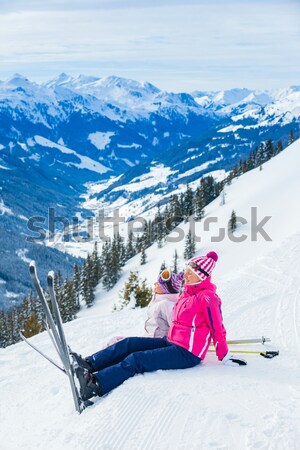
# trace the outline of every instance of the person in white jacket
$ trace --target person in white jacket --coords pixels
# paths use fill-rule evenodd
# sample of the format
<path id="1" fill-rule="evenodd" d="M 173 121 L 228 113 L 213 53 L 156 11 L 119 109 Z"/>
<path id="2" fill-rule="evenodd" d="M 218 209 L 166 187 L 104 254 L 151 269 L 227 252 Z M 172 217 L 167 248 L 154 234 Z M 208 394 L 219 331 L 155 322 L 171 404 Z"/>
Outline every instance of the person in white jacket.
<path id="1" fill-rule="evenodd" d="M 169 328 L 173 320 L 173 308 L 178 299 L 183 283 L 184 272 L 172 273 L 169 269 L 165 269 L 160 274 L 157 280 L 154 284 L 153 291 L 153 296 L 147 308 L 147 318 L 144 326 L 145 332 L 145 336 L 150 337 L 162 337 L 167 336 Z M 124 339 L 124 336 L 113 336 L 103 348 L 112 345 L 121 340 Z"/>
<path id="2" fill-rule="evenodd" d="M 157 281 L 154 285 L 153 296 L 147 310 L 147 318 L 144 327 L 147 336 L 152 337 L 162 337 L 167 336 L 170 326 L 173 320 L 173 308 L 178 299 L 182 285 L 184 272 L 176 274 L 167 269 L 164 269 L 159 276 Z"/>

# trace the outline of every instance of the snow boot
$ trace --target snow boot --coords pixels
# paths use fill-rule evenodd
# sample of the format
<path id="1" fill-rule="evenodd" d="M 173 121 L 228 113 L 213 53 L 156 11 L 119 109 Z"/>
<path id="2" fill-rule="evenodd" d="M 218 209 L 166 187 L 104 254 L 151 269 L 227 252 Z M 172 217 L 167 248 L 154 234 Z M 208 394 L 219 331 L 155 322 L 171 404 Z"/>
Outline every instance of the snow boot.
<path id="1" fill-rule="evenodd" d="M 99 385 L 96 379 L 92 373 L 90 371 L 83 368 L 79 366 L 75 371 L 77 377 L 80 384 L 80 395 L 83 401 L 88 400 L 94 396 L 101 396 L 101 390 Z"/>
<path id="2" fill-rule="evenodd" d="M 91 365 L 88 360 L 75 352 L 71 352 L 72 357 L 74 358 L 78 365 L 78 366 L 90 371 L 91 372 L 93 372 L 93 369 Z"/>

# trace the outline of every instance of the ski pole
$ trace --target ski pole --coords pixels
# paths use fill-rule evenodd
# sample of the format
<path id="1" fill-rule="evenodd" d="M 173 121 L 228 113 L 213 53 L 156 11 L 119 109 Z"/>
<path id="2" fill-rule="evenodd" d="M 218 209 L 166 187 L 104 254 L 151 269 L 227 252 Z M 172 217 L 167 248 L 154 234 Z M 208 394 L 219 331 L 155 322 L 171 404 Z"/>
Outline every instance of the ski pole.
<path id="1" fill-rule="evenodd" d="M 66 372 L 64 368 L 63 368 L 58 364 L 51 358 L 48 356 L 28 340 L 22 333 L 23 332 L 19 332 L 19 334 L 22 340 L 33 349 L 47 360 L 53 365 L 66 374 Z"/>
<path id="2" fill-rule="evenodd" d="M 245 339 L 231 340 L 227 340 L 227 344 L 230 345 L 238 345 L 249 344 L 253 344 L 258 343 L 263 344 L 266 342 L 270 342 L 271 340 L 272 339 L 262 336 L 261 338 Z M 215 344 L 211 343 L 210 346 L 212 346 Z"/>
<path id="3" fill-rule="evenodd" d="M 260 355 L 268 359 L 274 358 L 274 357 L 279 355 L 279 350 L 277 351 L 266 351 L 262 352 L 258 351 L 238 350 L 230 350 L 230 353 L 243 354 L 255 354 Z M 214 352 L 215 350 L 208 349 L 209 352 Z"/>

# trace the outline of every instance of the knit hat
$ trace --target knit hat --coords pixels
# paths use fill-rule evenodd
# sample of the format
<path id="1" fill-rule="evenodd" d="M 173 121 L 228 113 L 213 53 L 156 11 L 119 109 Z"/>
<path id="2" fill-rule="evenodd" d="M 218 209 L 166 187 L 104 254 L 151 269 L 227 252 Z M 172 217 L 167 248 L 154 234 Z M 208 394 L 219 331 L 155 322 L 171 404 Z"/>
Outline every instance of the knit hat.
<path id="1" fill-rule="evenodd" d="M 195 257 L 191 259 L 187 262 L 187 264 L 196 275 L 203 281 L 210 276 L 213 270 L 218 259 L 218 255 L 214 252 L 208 252 L 206 256 L 201 256 Z"/>
<path id="2" fill-rule="evenodd" d="M 158 278 L 158 282 L 160 287 L 163 291 L 165 293 L 171 293 L 171 294 L 179 292 L 182 285 L 182 284 L 184 273 L 183 271 L 178 273 L 178 274 L 172 272 L 168 269 L 164 269 L 160 274 Z"/>

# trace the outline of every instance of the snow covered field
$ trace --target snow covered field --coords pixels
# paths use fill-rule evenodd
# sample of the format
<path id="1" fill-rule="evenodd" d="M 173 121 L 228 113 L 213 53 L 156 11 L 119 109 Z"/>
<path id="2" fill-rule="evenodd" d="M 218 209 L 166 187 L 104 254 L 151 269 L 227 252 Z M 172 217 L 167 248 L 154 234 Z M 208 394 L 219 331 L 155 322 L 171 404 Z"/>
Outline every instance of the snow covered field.
<path id="1" fill-rule="evenodd" d="M 197 449 L 230 450 L 298 450 L 300 446 L 300 341 L 299 337 L 300 317 L 300 216 L 298 202 L 300 191 L 300 142 L 297 141 L 275 158 L 265 164 L 262 171 L 256 169 L 244 175 L 226 188 L 226 203 L 220 207 L 220 199 L 216 199 L 206 210 L 206 215 L 218 217 L 218 221 L 209 232 L 203 232 L 203 222 L 196 225 L 197 235 L 201 235 L 202 241 L 197 248 L 198 254 L 213 250 L 218 251 L 219 259 L 213 278 L 223 302 L 223 313 L 228 339 L 267 336 L 273 339 L 268 349 L 280 349 L 280 356 L 270 361 L 255 355 L 247 356 L 247 367 L 227 367 L 218 362 L 214 353 L 210 353 L 202 365 L 191 369 L 159 372 L 135 376 L 104 398 L 99 399 L 79 416 L 74 410 L 67 378 L 23 343 L 0 350 L 0 409 L 1 447 L 5 450 L 33 449 L 96 450 Z M 184 242 L 167 243 L 159 250 L 156 245 L 147 250 L 147 265 L 139 267 L 139 255 L 129 261 L 118 284 L 108 294 L 98 287 L 96 306 L 81 312 L 78 319 L 64 326 L 70 347 L 86 356 L 97 350 L 113 335 L 142 335 L 145 310 L 128 310 L 110 312 L 131 270 L 138 268 L 141 276 L 153 282 L 163 260 L 171 263 L 175 247 L 182 259 Z M 249 221 L 252 207 L 257 207 L 259 222 L 265 216 L 272 216 L 264 228 L 273 241 L 265 241 L 259 234 L 256 243 L 250 239 L 251 224 L 239 225 L 236 235 L 246 234 L 248 238 L 242 243 L 231 242 L 227 237 L 220 242 L 211 242 L 211 236 L 217 236 L 218 227 L 225 227 L 232 210 Z M 44 333 L 32 338 L 32 342 L 55 358 L 48 336 Z M 186 231 L 189 224 L 183 224 L 182 229 Z"/>

